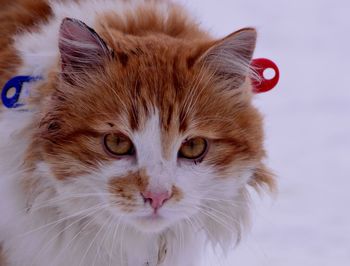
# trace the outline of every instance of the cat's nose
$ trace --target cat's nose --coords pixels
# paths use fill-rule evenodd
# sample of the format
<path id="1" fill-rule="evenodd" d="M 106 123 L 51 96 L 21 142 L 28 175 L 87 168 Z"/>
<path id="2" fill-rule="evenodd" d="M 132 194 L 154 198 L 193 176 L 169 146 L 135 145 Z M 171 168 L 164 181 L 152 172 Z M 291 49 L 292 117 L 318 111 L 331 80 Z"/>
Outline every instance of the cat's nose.
<path id="1" fill-rule="evenodd" d="M 157 192 L 149 191 L 145 191 L 147 192 L 142 192 L 141 194 L 145 202 L 145 203 L 149 202 L 152 208 L 155 210 L 159 209 L 169 198 L 170 200 L 171 194 L 167 191 Z"/>

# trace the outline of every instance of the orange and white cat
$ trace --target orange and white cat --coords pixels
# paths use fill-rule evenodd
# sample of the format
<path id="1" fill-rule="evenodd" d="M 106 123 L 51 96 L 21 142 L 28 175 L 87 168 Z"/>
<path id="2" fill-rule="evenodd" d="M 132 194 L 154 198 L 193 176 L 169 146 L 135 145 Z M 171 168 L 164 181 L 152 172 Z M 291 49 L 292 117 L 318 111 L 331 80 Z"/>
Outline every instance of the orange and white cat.
<path id="1" fill-rule="evenodd" d="M 181 7 L 168 1 L 137 0 L 49 0 L 1 1 L 0 22 L 0 77 L 1 87 L 12 77 L 24 75 L 38 78 L 27 84 L 20 97 L 23 106 L 0 109 L 0 221 L 1 265 L 18 266 L 88 265 L 153 266 L 186 266 L 201 265 L 202 250 L 209 244 L 226 249 L 234 245 L 240 238 L 242 229 L 248 224 L 249 206 L 248 187 L 273 187 L 273 178 L 263 163 L 264 156 L 262 118 L 251 102 L 252 96 L 250 63 L 256 42 L 256 31 L 251 28 L 241 29 L 218 41 L 201 29 Z"/>

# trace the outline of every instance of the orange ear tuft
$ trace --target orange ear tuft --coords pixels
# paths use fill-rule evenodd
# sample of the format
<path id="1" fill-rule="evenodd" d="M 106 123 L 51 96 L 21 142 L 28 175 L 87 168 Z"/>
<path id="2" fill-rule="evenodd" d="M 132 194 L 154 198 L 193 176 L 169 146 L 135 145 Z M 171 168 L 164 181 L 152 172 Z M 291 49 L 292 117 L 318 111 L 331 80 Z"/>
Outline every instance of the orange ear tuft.
<path id="1" fill-rule="evenodd" d="M 261 163 L 256 169 L 252 179 L 251 180 L 249 184 L 257 191 L 260 192 L 262 188 L 263 189 L 267 189 L 270 193 L 274 193 L 277 191 L 277 187 L 275 177 L 271 170 L 267 168 L 264 164 Z"/>

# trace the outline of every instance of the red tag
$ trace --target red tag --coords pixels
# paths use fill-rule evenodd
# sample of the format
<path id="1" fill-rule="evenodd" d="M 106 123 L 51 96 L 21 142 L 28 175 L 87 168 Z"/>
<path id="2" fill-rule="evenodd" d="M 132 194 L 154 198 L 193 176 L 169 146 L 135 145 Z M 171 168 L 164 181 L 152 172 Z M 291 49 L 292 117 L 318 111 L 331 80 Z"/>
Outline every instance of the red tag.
<path id="1" fill-rule="evenodd" d="M 276 64 L 272 61 L 268 59 L 264 58 L 260 58 L 256 59 L 253 59 L 251 64 L 253 68 L 258 75 L 260 80 L 256 79 L 252 79 L 252 84 L 254 88 L 253 89 L 254 93 L 261 93 L 266 92 L 274 88 L 277 84 L 279 80 L 279 70 Z M 268 69 L 273 69 L 275 76 L 270 79 L 265 78 L 264 75 L 264 71 Z"/>

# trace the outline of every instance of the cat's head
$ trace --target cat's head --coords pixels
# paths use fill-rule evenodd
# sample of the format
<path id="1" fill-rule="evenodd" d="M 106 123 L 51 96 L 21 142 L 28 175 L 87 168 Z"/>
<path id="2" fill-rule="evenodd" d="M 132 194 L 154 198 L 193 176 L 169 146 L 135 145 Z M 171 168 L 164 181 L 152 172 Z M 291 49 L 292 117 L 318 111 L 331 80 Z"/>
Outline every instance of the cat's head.
<path id="1" fill-rule="evenodd" d="M 103 213 L 103 218 L 129 224 L 144 232 L 159 232 L 181 221 L 196 221 L 202 216 L 219 224 L 231 217 L 235 221 L 232 205 L 246 208 L 242 195 L 248 185 L 272 185 L 272 179 L 261 162 L 264 156 L 262 122 L 261 116 L 251 103 L 250 64 L 256 41 L 256 31 L 249 28 L 238 31 L 221 40 L 177 38 L 162 33 L 139 35 L 125 34 L 115 30 L 101 29 L 101 36 L 81 22 L 73 19 L 65 19 L 60 27 L 59 45 L 61 57 L 61 72 L 55 82 L 55 91 L 43 110 L 38 139 L 46 172 L 53 176 L 56 192 L 62 198 L 67 197 L 70 201 L 61 201 L 62 208 L 92 216 Z"/>

